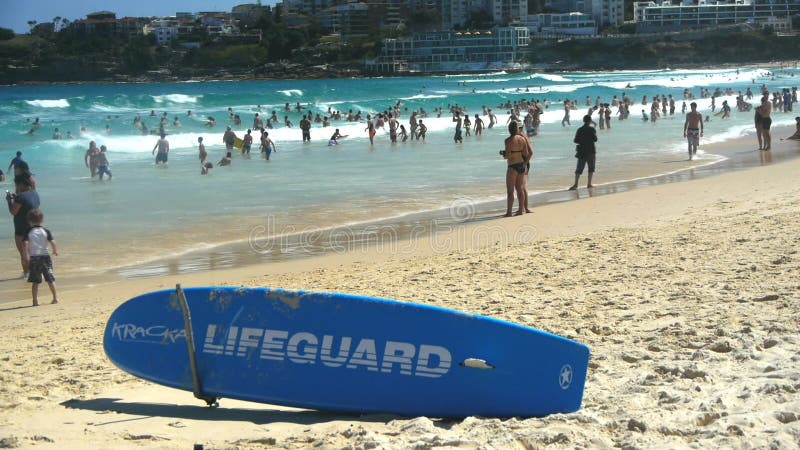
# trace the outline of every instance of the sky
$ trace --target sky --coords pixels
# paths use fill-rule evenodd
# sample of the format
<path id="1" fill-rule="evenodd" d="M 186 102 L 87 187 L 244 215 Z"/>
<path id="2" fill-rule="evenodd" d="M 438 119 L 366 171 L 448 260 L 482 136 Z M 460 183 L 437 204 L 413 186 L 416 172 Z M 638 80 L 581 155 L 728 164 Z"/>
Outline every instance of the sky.
<path id="1" fill-rule="evenodd" d="M 0 0 L 0 27 L 13 29 L 15 33 L 27 33 L 30 29 L 27 22 L 34 19 L 39 23 L 52 21 L 54 17 L 64 17 L 70 20 L 82 19 L 89 13 L 105 10 L 115 12 L 118 18 L 128 16 L 171 16 L 178 12 L 217 11 L 225 11 L 230 12 L 233 6 L 248 3 L 255 3 L 255 0 Z M 275 4 L 277 0 L 262 0 L 262 4 L 267 5 Z"/>

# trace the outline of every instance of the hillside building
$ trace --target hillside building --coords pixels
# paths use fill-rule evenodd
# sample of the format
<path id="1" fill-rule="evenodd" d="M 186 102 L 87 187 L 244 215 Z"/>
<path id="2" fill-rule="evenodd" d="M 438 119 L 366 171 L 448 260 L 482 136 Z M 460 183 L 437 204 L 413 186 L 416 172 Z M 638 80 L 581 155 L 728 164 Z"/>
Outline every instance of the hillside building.
<path id="1" fill-rule="evenodd" d="M 497 70 L 509 68 L 519 68 L 529 43 L 529 34 L 528 27 L 497 27 L 491 30 L 481 31 L 448 31 L 417 33 L 407 38 L 384 39 L 380 55 L 375 59 L 367 63 L 368 70 L 381 73 L 415 72 L 444 72 Z"/>
<path id="2" fill-rule="evenodd" d="M 644 33 L 698 29 L 719 26 L 741 24 L 748 24 L 758 27 L 768 25 L 780 32 L 791 28 L 791 16 L 800 14 L 800 0 L 724 0 L 714 1 L 700 0 L 696 4 L 688 1 L 678 4 L 672 4 L 668 1 L 654 2 L 634 2 L 634 19 L 637 25 L 637 31 Z"/>
<path id="3" fill-rule="evenodd" d="M 591 16 L 595 21 L 598 28 L 621 26 L 624 22 L 624 0 L 547 0 L 544 5 L 550 10 L 561 13 L 580 12 Z"/>
<path id="4" fill-rule="evenodd" d="M 86 18 L 73 21 L 69 26 L 71 28 L 82 34 L 95 34 L 103 36 L 113 36 L 129 39 L 143 34 L 143 29 L 151 20 L 150 18 L 136 17 L 125 17 L 117 20 L 115 12 L 106 11 L 94 12 L 96 13 L 87 14 Z"/>
<path id="5" fill-rule="evenodd" d="M 590 15 L 578 12 L 572 12 L 570 13 L 557 13 L 529 15 L 525 24 L 529 29 L 532 35 L 549 36 L 593 36 L 598 34 L 597 21 Z"/>

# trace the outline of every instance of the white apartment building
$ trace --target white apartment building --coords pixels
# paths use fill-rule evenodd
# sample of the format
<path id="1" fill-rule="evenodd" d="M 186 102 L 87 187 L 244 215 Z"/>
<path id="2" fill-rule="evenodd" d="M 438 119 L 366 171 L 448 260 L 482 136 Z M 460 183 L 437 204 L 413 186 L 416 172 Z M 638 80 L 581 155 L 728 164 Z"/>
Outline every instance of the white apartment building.
<path id="1" fill-rule="evenodd" d="M 401 70 L 411 70 L 423 72 L 446 72 L 479 71 L 509 68 L 517 65 L 527 51 L 529 40 L 529 32 L 527 27 L 497 27 L 491 30 L 479 31 L 445 31 L 417 33 L 410 37 L 384 39 L 380 56 L 367 63 L 368 68 L 376 72 L 389 73 Z"/>
<path id="2" fill-rule="evenodd" d="M 461 27 L 468 19 L 470 12 L 474 9 L 480 8 L 482 5 L 482 0 L 441 0 L 440 9 L 443 30 L 449 30 L 455 27 Z"/>
<path id="3" fill-rule="evenodd" d="M 598 30 L 596 22 L 592 16 L 578 12 L 573 12 L 569 13 L 538 14 L 527 16 L 526 24 L 533 35 L 565 35 L 578 36 L 576 35 L 591 36 L 596 35 Z"/>
<path id="4" fill-rule="evenodd" d="M 178 38 L 179 33 L 179 29 L 177 20 L 169 20 L 159 19 L 151 22 L 143 27 L 143 34 L 147 35 L 151 34 L 155 36 L 156 43 L 159 45 L 165 45 L 170 41 Z"/>
<path id="5" fill-rule="evenodd" d="M 609 26 L 621 26 L 624 22 L 624 0 L 546 0 L 545 6 L 554 11 L 562 13 L 577 12 L 581 12 L 590 15 L 596 22 L 597 27 L 601 28 Z"/>
<path id="6" fill-rule="evenodd" d="M 524 21 L 528 14 L 527 0 L 490 0 L 490 7 L 495 24 L 504 24 Z"/>
<path id="7" fill-rule="evenodd" d="M 496 26 L 524 22 L 527 16 L 527 0 L 440 0 L 442 23 L 442 29 L 447 30 L 460 27 L 469 19 L 470 15 L 473 10 L 482 9 L 487 10 Z"/>
<path id="8" fill-rule="evenodd" d="M 614 27 L 624 24 L 624 0 L 586 0 L 583 12 L 591 15 L 595 20 L 599 28 L 610 26 Z"/>
<path id="9" fill-rule="evenodd" d="M 772 26 L 781 31 L 790 27 L 790 16 L 800 14 L 800 0 L 726 0 L 714 1 L 700 0 L 699 4 L 685 2 L 679 5 L 672 5 L 667 0 L 660 3 L 652 2 L 634 2 L 634 18 L 639 32 L 675 31 L 692 28 L 698 28 L 745 23 L 758 26 L 765 24 Z"/>

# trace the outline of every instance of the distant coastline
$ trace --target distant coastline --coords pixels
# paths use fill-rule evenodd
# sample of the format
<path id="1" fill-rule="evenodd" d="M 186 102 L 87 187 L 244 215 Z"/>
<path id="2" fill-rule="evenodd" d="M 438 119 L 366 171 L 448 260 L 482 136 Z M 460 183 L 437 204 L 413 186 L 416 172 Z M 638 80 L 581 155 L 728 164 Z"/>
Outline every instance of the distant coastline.
<path id="1" fill-rule="evenodd" d="M 348 65 L 308 66 L 297 64 L 286 64 L 278 76 L 268 76 L 247 71 L 233 73 L 228 70 L 222 70 L 212 74 L 184 77 L 172 75 L 166 71 L 152 71 L 157 73 L 134 75 L 117 75 L 113 79 L 50 81 L 27 80 L 14 83 L 0 83 L 0 86 L 33 86 L 56 85 L 111 84 L 206 82 L 245 81 L 263 81 L 305 79 L 368 78 L 385 77 L 420 77 L 488 73 L 527 73 L 586 72 L 603 72 L 625 70 L 653 70 L 653 66 L 635 65 L 601 67 L 574 65 L 531 64 L 522 69 L 488 70 L 469 72 L 410 72 L 398 74 L 376 75 Z M 742 63 L 729 62 L 716 64 L 712 63 L 683 63 L 656 68 L 666 70 L 682 69 L 691 70 L 712 68 L 725 69 L 729 68 L 782 67 L 797 67 L 800 63 L 800 59 L 789 59 Z"/>

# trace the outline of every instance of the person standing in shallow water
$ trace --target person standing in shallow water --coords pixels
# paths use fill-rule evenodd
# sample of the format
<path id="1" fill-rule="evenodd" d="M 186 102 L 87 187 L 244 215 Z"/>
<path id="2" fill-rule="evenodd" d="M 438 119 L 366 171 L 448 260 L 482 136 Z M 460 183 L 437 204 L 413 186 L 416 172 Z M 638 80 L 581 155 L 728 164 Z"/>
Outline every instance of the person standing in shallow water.
<path id="1" fill-rule="evenodd" d="M 225 145 L 226 149 L 226 154 L 225 159 L 226 157 L 229 161 L 232 157 L 232 151 L 234 147 L 236 136 L 229 125 L 223 135 L 223 141 Z"/>
<path id="2" fill-rule="evenodd" d="M 699 139 L 703 134 L 703 120 L 702 115 L 697 110 L 697 104 L 693 101 L 690 105 L 691 111 L 686 114 L 686 118 L 684 126 L 684 131 L 683 136 L 687 138 L 688 146 L 689 160 L 692 160 L 697 151 L 699 144 Z"/>
<path id="3" fill-rule="evenodd" d="M 526 134 L 526 129 L 518 124 L 518 134 L 523 137 L 526 143 L 526 150 L 524 156 L 526 170 L 522 177 L 523 209 L 525 213 L 531 213 L 528 203 L 527 181 L 531 168 L 533 153 L 533 147 L 531 139 Z"/>
<path id="4" fill-rule="evenodd" d="M 89 146 L 85 154 L 85 164 L 90 170 L 90 175 L 92 178 L 96 175 L 97 169 L 97 157 L 99 150 L 96 145 L 95 141 L 90 141 Z"/>
<path id="5" fill-rule="evenodd" d="M 770 102 L 767 93 L 762 98 L 760 106 L 756 110 L 757 118 L 760 122 L 763 141 L 763 147 L 758 149 L 766 151 L 771 149 L 771 134 L 770 130 L 772 121 L 771 117 L 772 105 Z"/>
<path id="6" fill-rule="evenodd" d="M 595 169 L 595 157 L 596 153 L 595 144 L 597 137 L 595 128 L 591 125 L 592 121 L 591 116 L 587 115 L 583 119 L 584 124 L 576 132 L 573 142 L 577 144 L 575 157 L 578 159 L 575 174 L 574 184 L 568 189 L 573 191 L 577 189 L 579 179 L 583 171 L 584 167 L 588 165 L 588 177 L 587 188 L 593 188 L 592 180 Z"/>
<path id="7" fill-rule="evenodd" d="M 275 144 L 269 137 L 269 133 L 262 130 L 262 134 L 260 139 L 261 141 L 261 153 L 264 154 L 266 160 L 270 160 L 270 157 L 273 151 L 277 151 Z"/>
<path id="8" fill-rule="evenodd" d="M 474 135 L 476 136 L 480 136 L 484 127 L 484 125 L 483 121 L 479 116 L 478 114 L 475 114 Z"/>
<path id="9" fill-rule="evenodd" d="M 307 117 L 303 116 L 299 123 L 302 133 L 302 138 L 303 142 L 310 142 L 310 135 L 311 121 Z"/>
<path id="10" fill-rule="evenodd" d="M 418 128 L 417 119 L 417 115 L 416 111 L 412 111 L 409 121 L 411 139 L 413 140 L 417 139 L 417 126 Z"/>
<path id="11" fill-rule="evenodd" d="M 16 174 L 17 170 L 17 166 L 24 161 L 22 157 L 22 153 L 21 151 L 17 151 L 15 156 L 11 161 L 9 165 L 7 170 L 9 174 Z"/>
<path id="12" fill-rule="evenodd" d="M 23 175 L 16 175 L 14 181 L 16 189 L 16 194 L 7 193 L 6 197 L 9 213 L 13 216 L 15 244 L 18 251 L 23 272 L 22 278 L 27 278 L 29 270 L 29 262 L 24 253 L 24 239 L 27 235 L 30 227 L 27 217 L 29 211 L 39 208 L 40 204 L 40 200 L 38 194 L 31 185 L 30 178 Z"/>
<path id="13" fill-rule="evenodd" d="M 203 165 L 208 155 L 208 154 L 203 143 L 203 137 L 198 137 L 197 142 L 198 140 L 198 154 L 201 166 L 202 165 Z"/>
<path id="14" fill-rule="evenodd" d="M 155 163 L 157 166 L 160 162 L 165 164 L 168 162 L 169 142 L 165 138 L 166 134 L 160 134 L 160 139 L 156 143 L 153 149 L 152 154 L 156 154 Z"/>
<path id="15" fill-rule="evenodd" d="M 367 118 L 367 128 L 364 130 L 368 132 L 371 147 L 373 144 L 374 146 L 374 136 L 376 135 L 376 131 L 374 126 L 374 122 L 371 119 L 369 115 Z"/>
<path id="16" fill-rule="evenodd" d="M 112 173 L 109 168 L 110 164 L 107 158 L 107 153 L 106 155 L 107 147 L 101 144 L 100 151 L 97 156 L 97 166 L 98 176 L 100 180 L 103 180 L 104 173 L 108 175 L 109 180 L 112 179 Z"/>
<path id="17" fill-rule="evenodd" d="M 390 131 L 390 140 L 393 144 L 397 142 L 397 132 L 399 124 L 399 123 L 396 118 L 395 119 L 391 113 L 389 115 L 388 123 Z"/>
<path id="18" fill-rule="evenodd" d="M 568 125 L 572 125 L 570 123 L 570 108 L 571 110 L 570 104 L 568 100 L 564 100 L 564 116 L 561 121 L 562 127 L 564 127 Z"/>
<path id="19" fill-rule="evenodd" d="M 243 141 L 242 146 L 241 153 L 244 155 L 249 155 L 250 153 L 253 140 L 250 129 L 248 129 L 245 135 L 242 140 Z"/>
<path id="20" fill-rule="evenodd" d="M 516 192 L 519 208 L 516 215 L 523 214 L 525 209 L 524 203 L 525 199 L 523 191 L 524 177 L 526 170 L 527 141 L 519 134 L 517 121 L 511 121 L 508 126 L 509 137 L 504 140 L 505 149 L 499 153 L 507 160 L 506 182 L 507 196 L 507 209 L 505 217 L 512 217 L 512 212 L 515 192 Z"/>
<path id="21" fill-rule="evenodd" d="M 454 136 L 454 143 L 463 143 L 462 136 L 462 130 L 461 132 L 462 124 L 462 119 L 459 112 L 455 112 L 455 116 L 453 117 L 452 121 L 456 123 L 455 131 Z"/>

